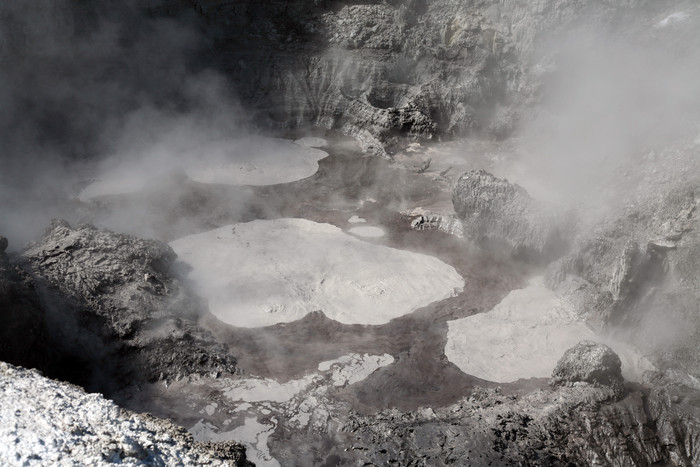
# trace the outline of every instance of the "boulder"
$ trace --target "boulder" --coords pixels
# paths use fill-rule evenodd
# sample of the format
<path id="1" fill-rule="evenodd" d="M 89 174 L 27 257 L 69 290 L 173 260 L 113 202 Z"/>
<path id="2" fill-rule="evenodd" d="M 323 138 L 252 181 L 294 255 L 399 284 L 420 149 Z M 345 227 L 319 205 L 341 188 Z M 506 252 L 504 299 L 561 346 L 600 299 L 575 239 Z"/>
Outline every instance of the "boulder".
<path id="1" fill-rule="evenodd" d="M 524 188 L 505 179 L 501 179 L 483 170 L 472 170 L 460 176 L 453 190 L 452 199 L 455 210 L 464 227 L 464 236 L 480 244 L 505 245 L 513 255 L 527 259 L 546 259 L 555 257 L 562 252 L 566 245 L 566 240 L 561 228 L 567 224 L 564 214 L 559 208 L 533 199 Z"/>
<path id="2" fill-rule="evenodd" d="M 617 354 L 608 346 L 591 341 L 581 341 L 580 343 L 566 351 L 555 367 L 552 376 L 552 384 L 557 385 L 569 385 L 580 382 L 606 386 L 620 385 L 623 381 L 621 370 L 621 361 Z"/>

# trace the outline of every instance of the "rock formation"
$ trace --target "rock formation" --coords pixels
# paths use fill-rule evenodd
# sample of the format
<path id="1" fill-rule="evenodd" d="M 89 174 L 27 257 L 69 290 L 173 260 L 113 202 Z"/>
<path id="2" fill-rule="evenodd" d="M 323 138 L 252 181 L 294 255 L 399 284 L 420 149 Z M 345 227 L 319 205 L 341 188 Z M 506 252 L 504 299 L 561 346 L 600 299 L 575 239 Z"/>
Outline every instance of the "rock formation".
<path id="1" fill-rule="evenodd" d="M 43 239 L 24 250 L 16 262 L 15 273 L 10 278 L 16 290 L 23 279 L 27 284 L 24 288 L 29 292 L 7 296 L 8 306 L 2 312 L 36 321 L 27 329 L 49 336 L 49 340 L 55 347 L 53 360 L 38 367 L 50 374 L 106 391 L 117 388 L 104 384 L 131 384 L 136 381 L 171 380 L 192 375 L 212 375 L 235 372 L 236 361 L 223 345 L 217 343 L 212 336 L 197 325 L 197 321 L 206 311 L 205 305 L 174 276 L 175 254 L 167 244 L 99 230 L 90 226 L 74 228 L 62 221 L 55 221 L 47 231 Z M 12 346 L 16 349 L 30 349 L 31 338 L 25 344 Z M 7 358 L 9 362 L 24 363 L 21 358 Z M 32 311 L 33 315 L 23 312 L 22 303 Z"/>
<path id="2" fill-rule="evenodd" d="M 562 385 L 573 384 L 579 382 L 602 385 L 613 385 L 620 384 L 623 380 L 621 372 L 621 360 L 608 346 L 590 341 L 583 341 L 566 351 L 559 361 L 552 374 L 552 383 Z"/>
<path id="3" fill-rule="evenodd" d="M 411 228 L 416 230 L 437 229 L 458 237 L 464 237 L 462 224 L 458 218 L 429 213 L 425 213 L 414 218 L 411 222 Z"/>
<path id="4" fill-rule="evenodd" d="M 657 25 L 680 22 L 676 5 L 698 10 L 691 1 L 607 0 L 474 1 L 234 0 L 122 2 L 132 16 L 95 38 L 116 44 L 105 59 L 101 46 L 78 53 L 105 21 L 97 2 L 58 2 L 46 13 L 62 42 L 58 45 L 36 40 L 30 19 L 0 14 L 0 61 L 13 71 L 7 83 L 49 75 L 10 100 L 7 107 L 32 117 L 26 127 L 9 118 L 4 135 L 31 135 L 37 145 L 14 140 L 8 159 L 42 161 L 51 152 L 71 160 L 113 149 L 106 142 L 124 121 L 145 107 L 168 114 L 220 102 L 188 96 L 189 68 L 219 70 L 255 124 L 278 130 L 331 129 L 355 137 L 365 151 L 389 157 L 409 143 L 475 135 L 498 140 L 514 133 L 519 119 L 544 98 L 546 82 L 557 73 L 557 55 L 550 46 L 567 31 L 589 28 L 642 38 L 645 45 L 666 41 L 675 54 L 696 46 L 697 27 L 665 40 Z M 697 213 L 697 166 L 666 157 L 643 187 L 623 201 L 618 195 L 639 181 L 613 170 L 608 185 L 625 182 L 610 199 L 616 208 L 575 232 L 567 213 L 532 198 L 522 187 L 479 170 L 460 176 L 452 194 L 457 220 L 427 214 L 414 220 L 413 228 L 438 228 L 544 266 L 549 260 L 546 283 L 591 324 L 619 333 L 646 352 L 660 370 L 638 385 L 621 380 L 619 358 L 606 347 L 585 342 L 567 351 L 554 372 L 551 385 L 540 379 L 474 390 L 472 378 L 454 391 L 469 395 L 456 404 L 410 411 L 388 410 L 375 415 L 369 402 L 361 415 L 344 410 L 358 396 L 349 389 L 342 405 L 328 404 L 327 433 L 283 434 L 278 442 L 303 439 L 298 449 L 333 451 L 324 459 L 363 465 L 700 465 L 700 424 L 697 343 L 700 339 L 700 232 Z M 207 309 L 178 277 L 175 253 L 164 243 L 57 221 L 41 240 L 16 254 L 6 254 L 7 240 L 0 238 L 0 360 L 38 368 L 47 374 L 111 394 L 155 382 L 236 373 L 236 359 L 198 322 Z M 80 462 L 245 463 L 235 444 L 195 445 L 184 432 L 168 423 L 122 411 L 103 399 L 0 362 L 0 463 L 67 460 L 68 455 L 52 447 L 72 446 L 71 458 Z M 177 176 L 159 188 L 140 192 L 150 199 L 167 198 L 144 212 L 157 218 L 158 234 L 182 213 L 190 213 L 195 222 L 172 235 L 243 215 L 224 208 L 218 217 L 194 215 L 240 196 L 226 189 L 218 196 Z M 192 62 L 167 68 L 175 77 L 164 81 L 147 53 L 142 66 L 126 67 L 152 31 L 150 18 L 203 33 Z M 466 313 L 457 302 L 416 312 L 444 319 Z M 290 196 L 278 203 L 296 205 L 299 199 L 341 198 L 332 184 L 306 198 Z M 352 202 L 383 199 L 364 189 L 364 183 L 354 186 Z M 389 193 L 397 187 L 367 170 L 360 175 Z M 249 216 L 275 216 L 278 211 L 254 202 Z M 274 198 L 277 187 L 246 191 L 249 197 Z M 697 159 L 698 142 L 680 149 L 687 159 Z M 317 212 L 316 216 L 340 216 L 330 202 Z M 34 435 L 46 421 L 52 445 Z M 691 128 L 699 121 L 693 108 L 683 115 Z M 61 78 L 60 93 L 49 93 L 54 75 Z M 397 356 L 396 364 L 413 365 L 405 353 Z M 683 111 L 697 102 L 683 95 Z M 103 104 L 105 89 L 117 96 Z M 249 350 L 263 346 L 250 336 Z M 168 199 L 178 188 L 187 197 Z M 403 381 L 385 372 L 380 380 Z M 297 189 L 313 192 L 313 181 Z M 150 19 L 140 25 L 142 11 Z M 139 194 L 128 201 L 139 205 Z"/>
<path id="5" fill-rule="evenodd" d="M 191 435 L 181 427 L 147 414 L 137 414 L 121 408 L 98 394 L 87 394 L 79 387 L 47 379 L 34 370 L 27 370 L 0 362 L 0 443 L 0 465 L 104 465 L 108 464 L 141 465 L 252 466 L 246 459 L 244 447 L 234 442 L 212 444 L 194 442 Z"/>
<path id="6" fill-rule="evenodd" d="M 409 142 L 471 134 L 504 137 L 513 131 L 523 104 L 535 98 L 551 57 L 534 56 L 532 51 L 545 33 L 550 37 L 571 27 L 581 27 L 575 21 L 584 16 L 593 24 L 614 24 L 615 19 L 634 12 L 640 1 L 620 0 L 600 2 L 546 1 L 535 4 L 494 0 L 472 3 L 449 0 L 432 1 L 416 0 L 380 2 L 326 1 L 269 2 L 196 0 L 191 2 L 205 22 L 221 61 L 220 68 L 236 82 L 239 95 L 245 103 L 258 110 L 260 117 L 278 127 L 314 126 L 339 130 L 358 139 L 366 150 L 388 156 Z"/>
<path id="7" fill-rule="evenodd" d="M 551 258 L 562 252 L 566 244 L 566 239 L 563 233 L 565 226 L 565 218 L 558 208 L 535 200 L 520 186 L 498 178 L 483 170 L 466 172 L 457 181 L 452 194 L 453 204 L 458 217 L 462 222 L 465 237 L 480 244 L 505 244 L 515 256 L 531 259 Z"/>
<path id="8" fill-rule="evenodd" d="M 628 336 L 633 343 L 653 355 L 660 367 L 682 367 L 695 374 L 700 368 L 697 359 L 692 356 L 700 331 L 700 324 L 696 312 L 700 299 L 700 280 L 698 274 L 700 240 L 696 210 L 698 196 L 696 187 L 682 186 L 639 199 L 633 208 L 628 208 L 605 219 L 593 231 L 587 231 L 577 239 L 571 252 L 550 265 L 547 273 L 548 285 L 575 306 L 577 312 L 598 327 L 614 330 Z"/>
<path id="9" fill-rule="evenodd" d="M 372 416 L 353 415 L 345 427 L 353 458 L 371 465 L 395 464 L 400 465 L 548 465 L 555 466 L 578 465 L 619 465 L 640 466 L 656 464 L 679 465 L 698 465 L 700 457 L 694 446 L 700 434 L 699 410 L 687 396 L 693 392 L 687 386 L 663 383 L 659 379 L 650 386 L 643 387 L 628 385 L 624 398 L 612 387 L 588 384 L 537 390 L 521 395 L 503 393 L 500 389 L 476 390 L 470 397 L 450 406 L 438 409 L 426 408 L 411 412 L 388 410 Z M 619 382 L 619 358 L 603 346 L 597 346 L 583 343 L 566 352 L 554 374 L 555 379 L 599 381 L 599 374 L 605 375 L 604 380 Z M 587 366 L 570 361 L 574 356 L 583 354 L 587 359 Z"/>

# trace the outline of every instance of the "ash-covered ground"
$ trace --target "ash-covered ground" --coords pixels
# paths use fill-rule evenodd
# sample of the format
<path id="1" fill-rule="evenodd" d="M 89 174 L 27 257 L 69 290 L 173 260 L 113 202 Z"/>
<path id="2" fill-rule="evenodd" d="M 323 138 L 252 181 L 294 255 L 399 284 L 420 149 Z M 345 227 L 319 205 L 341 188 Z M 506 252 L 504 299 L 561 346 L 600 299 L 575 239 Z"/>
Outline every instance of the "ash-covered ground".
<path id="1" fill-rule="evenodd" d="M 220 1 L 78 2 L 63 0 L 31 8 L 20 1 L 0 7 L 0 84 L 2 156 L 0 183 L 0 344 L 1 373 L 0 464 L 38 464 L 377 465 L 698 465 L 700 370 L 700 266 L 697 206 L 700 195 L 699 8 L 694 2 L 675 0 L 484 2 Z M 111 402 L 56 379 L 105 395 Z"/>

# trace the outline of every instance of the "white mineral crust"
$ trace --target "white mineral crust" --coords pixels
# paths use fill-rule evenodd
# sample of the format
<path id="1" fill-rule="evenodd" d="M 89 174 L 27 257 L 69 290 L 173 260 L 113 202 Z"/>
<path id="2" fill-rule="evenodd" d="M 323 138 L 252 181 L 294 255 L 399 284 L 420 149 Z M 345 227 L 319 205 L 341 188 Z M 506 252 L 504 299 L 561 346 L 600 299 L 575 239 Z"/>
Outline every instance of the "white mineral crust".
<path id="1" fill-rule="evenodd" d="M 436 301 L 450 297 L 463 288 L 463 279 L 454 268 L 433 257 L 395 249 L 362 241 L 331 225 L 300 219 L 280 219 L 276 220 L 261 220 L 229 226 L 179 239 L 170 244 L 183 262 L 190 268 L 189 277 L 200 294 L 208 300 L 211 312 L 227 324 L 245 327 L 259 327 L 298 320 L 310 312 L 320 310 L 329 318 L 347 324 L 382 324 Z"/>

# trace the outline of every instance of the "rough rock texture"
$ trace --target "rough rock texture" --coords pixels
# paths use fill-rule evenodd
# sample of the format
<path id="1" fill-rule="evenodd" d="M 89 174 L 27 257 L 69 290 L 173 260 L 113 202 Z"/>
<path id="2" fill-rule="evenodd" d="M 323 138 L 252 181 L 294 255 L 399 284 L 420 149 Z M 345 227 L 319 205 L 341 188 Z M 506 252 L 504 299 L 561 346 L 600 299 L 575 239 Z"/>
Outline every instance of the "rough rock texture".
<path id="1" fill-rule="evenodd" d="M 329 0 L 259 1 L 247 0 L 151 0 L 125 5 L 128 11 L 143 9 L 149 16 L 174 18 L 204 33 L 206 47 L 197 48 L 196 64 L 215 65 L 234 83 L 236 93 L 246 108 L 258 114 L 258 119 L 279 128 L 316 126 L 335 129 L 358 138 L 366 149 L 385 155 L 413 140 L 426 140 L 475 133 L 501 138 L 513 131 L 523 106 L 536 98 L 553 60 L 551 54 L 534 54 L 538 44 L 567 30 L 589 24 L 612 28 L 619 19 L 634 14 L 643 0 L 546 0 L 534 2 L 515 2 L 511 0 L 481 0 L 467 3 L 457 0 L 393 0 L 389 1 Z M 58 31 L 68 39 L 88 37 L 115 8 L 95 2 L 46 2 L 45 8 L 55 20 L 51 23 L 53 35 Z M 24 24 L 13 23 L 11 16 L 3 19 L 3 41 L 10 52 L 2 57 L 9 64 L 26 59 Z M 168 101 L 182 97 L 178 78 L 172 80 L 176 87 L 144 69 L 153 81 L 141 76 L 147 85 L 163 88 L 150 91 Z M 127 85 L 120 89 L 118 109 L 129 110 L 138 101 L 136 89 Z M 149 31 L 125 23 L 124 44 L 143 41 Z M 100 66 L 94 66 L 95 75 L 76 82 L 88 84 L 101 81 Z M 78 124 L 66 122 L 67 129 L 88 139 Z M 64 132 L 56 131 L 50 143 L 57 144 Z M 127 60 L 133 48 L 126 47 L 120 59 Z M 47 70 L 61 69 L 62 63 L 51 63 Z M 52 110 L 67 116 L 58 104 Z M 181 70 L 175 66 L 166 69 L 180 74 Z M 83 101 L 78 108 L 89 110 Z M 78 58 L 68 55 L 67 62 Z"/>
<path id="2" fill-rule="evenodd" d="M 444 232 L 461 238 L 464 236 L 462 224 L 460 220 L 455 217 L 429 213 L 426 213 L 414 218 L 411 222 L 411 228 L 416 230 L 437 229 Z"/>
<path id="3" fill-rule="evenodd" d="M 360 140 L 365 149 L 381 154 L 388 154 L 410 141 L 473 133 L 502 137 L 513 130 L 521 106 L 535 98 L 551 57 L 535 56 L 533 50 L 543 36 L 552 37 L 576 24 L 577 19 L 585 16 L 591 24 L 614 24 L 617 18 L 631 14 L 641 2 L 634 0 L 549 0 L 537 2 L 490 0 L 476 2 L 416 0 L 372 2 L 316 0 L 254 2 L 225 0 L 197 0 L 190 2 L 205 23 L 224 72 L 233 79 L 243 103 L 259 110 L 260 116 L 282 128 L 312 125 L 339 130 Z"/>
<path id="4" fill-rule="evenodd" d="M 552 384 L 573 384 L 579 382 L 604 385 L 612 385 L 621 384 L 623 380 L 621 369 L 621 360 L 608 346 L 590 341 L 583 341 L 565 352 L 552 373 Z"/>
<path id="5" fill-rule="evenodd" d="M 555 257 L 561 253 L 567 241 L 562 229 L 565 224 L 565 219 L 559 209 L 535 200 L 520 186 L 498 178 L 483 170 L 465 172 L 457 181 L 452 194 L 453 204 L 458 217 L 462 221 L 464 234 L 468 238 L 481 244 L 505 244 L 515 256 L 527 258 Z"/>
<path id="6" fill-rule="evenodd" d="M 599 327 L 616 330 L 629 336 L 630 341 L 653 356 L 660 368 L 671 366 L 700 376 L 700 366 L 695 351 L 700 333 L 700 320 L 696 314 L 700 303 L 700 232 L 698 228 L 697 205 L 700 195 L 695 185 L 691 184 L 657 192 L 639 200 L 602 222 L 595 229 L 580 236 L 571 252 L 548 267 L 547 276 L 548 285 L 573 305 L 577 312 Z"/>
<path id="7" fill-rule="evenodd" d="M 406 413 L 391 409 L 372 416 L 353 415 L 345 427 L 351 447 L 350 452 L 357 460 L 358 465 L 539 465 L 558 466 L 581 465 L 619 466 L 675 465 L 690 466 L 700 463 L 700 453 L 694 448 L 700 437 L 700 410 L 697 405 L 695 389 L 681 384 L 665 384 L 660 374 L 652 387 L 628 386 L 624 398 L 613 388 L 582 383 L 569 387 L 557 386 L 548 390 L 535 390 L 524 395 L 504 394 L 498 389 L 477 390 L 468 398 L 448 407 L 437 409 L 426 408 Z"/>
<path id="8" fill-rule="evenodd" d="M 105 390 L 103 377 L 119 382 L 128 377 L 129 382 L 143 380 L 170 380 L 189 375 L 208 375 L 235 371 L 236 360 L 212 336 L 197 325 L 197 320 L 206 310 L 202 302 L 175 278 L 173 268 L 176 255 L 167 244 L 98 230 L 90 226 L 74 228 L 62 221 L 54 221 L 39 243 L 31 245 L 22 253 L 19 264 L 34 278 L 53 340 L 67 357 L 62 368 L 55 368 L 49 373 L 60 375 L 70 380 Z M 76 372 L 61 375 L 62 370 Z"/>
<path id="9" fill-rule="evenodd" d="M 79 387 L 47 379 L 34 370 L 27 370 L 0 362 L 0 465 L 56 465 L 67 466 L 119 464 L 123 465 L 186 466 L 193 465 L 244 466 L 253 465 L 246 460 L 245 449 L 235 442 L 217 443 L 214 447 L 208 443 L 196 443 L 185 429 L 147 414 L 138 414 L 122 409 L 98 394 L 87 394 Z"/>

